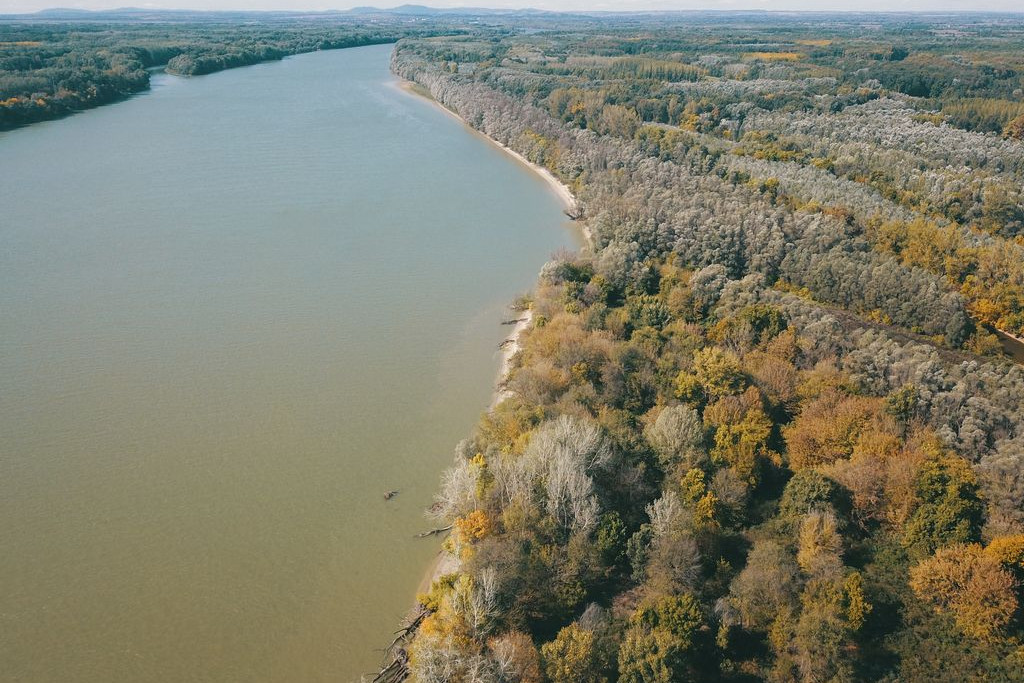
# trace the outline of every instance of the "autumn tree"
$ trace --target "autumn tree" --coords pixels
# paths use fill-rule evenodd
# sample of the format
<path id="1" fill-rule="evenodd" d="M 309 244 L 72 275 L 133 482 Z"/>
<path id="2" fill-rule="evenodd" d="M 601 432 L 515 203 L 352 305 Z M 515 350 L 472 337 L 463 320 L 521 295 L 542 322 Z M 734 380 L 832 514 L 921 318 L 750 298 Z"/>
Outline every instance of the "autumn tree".
<path id="1" fill-rule="evenodd" d="M 692 671 L 695 646 L 699 631 L 705 623 L 705 617 L 699 602 L 690 593 L 674 596 L 667 596 L 643 605 L 633 614 L 619 650 L 619 681 L 626 683 L 670 683 L 684 678 Z"/>
<path id="2" fill-rule="evenodd" d="M 713 431 L 713 446 L 711 456 L 716 465 L 729 467 L 741 479 L 753 485 L 760 479 L 761 471 L 766 462 L 777 460 L 777 455 L 770 449 L 769 442 L 773 428 L 773 423 L 764 410 L 763 401 L 758 390 L 752 387 L 739 396 L 726 396 L 706 409 L 704 415 L 705 422 Z"/>
<path id="3" fill-rule="evenodd" d="M 556 639 L 541 646 L 541 655 L 545 674 L 552 683 L 602 683 L 606 680 L 599 668 L 599 658 L 595 646 L 595 636 L 592 631 L 586 630 L 575 624 L 571 624 L 559 631 Z"/>
<path id="4" fill-rule="evenodd" d="M 804 406 L 796 420 L 784 430 L 790 467 L 795 470 L 849 458 L 863 430 L 883 406 L 877 399 L 857 396 L 848 396 L 836 391 L 829 391 Z"/>
<path id="5" fill-rule="evenodd" d="M 1013 576 L 993 554 L 985 553 L 978 544 L 955 544 L 937 550 L 934 555 L 911 569 L 910 584 L 916 595 L 937 609 L 950 612 L 965 634 L 981 639 L 989 639 L 997 636 L 1010 622 L 1018 607 L 1018 600 L 1015 594 L 1016 582 Z"/>

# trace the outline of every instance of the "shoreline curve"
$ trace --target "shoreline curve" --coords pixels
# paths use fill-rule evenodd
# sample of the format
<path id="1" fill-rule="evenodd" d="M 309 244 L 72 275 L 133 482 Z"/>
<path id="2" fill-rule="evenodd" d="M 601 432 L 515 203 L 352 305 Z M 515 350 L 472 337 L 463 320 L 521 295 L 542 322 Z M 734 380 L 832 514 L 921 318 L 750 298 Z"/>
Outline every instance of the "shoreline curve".
<path id="1" fill-rule="evenodd" d="M 575 210 L 578 206 L 578 201 L 569 186 L 556 177 L 550 170 L 534 162 L 502 143 L 490 137 L 473 127 L 457 113 L 442 104 L 415 82 L 396 76 L 393 82 L 394 86 L 407 93 L 427 101 L 444 113 L 454 118 L 476 135 L 502 150 L 507 154 L 530 169 L 544 181 L 559 199 L 567 213 Z M 584 238 L 585 245 L 589 248 L 593 246 L 593 238 L 589 229 L 582 222 L 576 222 L 577 227 Z"/>
<path id="2" fill-rule="evenodd" d="M 578 207 L 577 199 L 568 186 L 560 180 L 548 169 L 531 161 L 521 154 L 474 128 L 462 117 L 439 102 L 415 82 L 396 76 L 390 84 L 411 96 L 423 99 L 459 122 L 473 133 L 500 149 L 540 177 L 558 198 L 567 214 Z M 495 382 L 495 390 L 487 410 L 492 411 L 513 394 L 503 386 L 511 374 L 513 358 L 521 348 L 521 335 L 532 324 L 532 309 L 517 311 L 519 318 L 509 336 L 502 342 L 500 367 Z M 459 564 L 457 559 L 442 548 L 427 570 L 417 589 L 417 594 L 428 591 L 432 583 L 444 575 L 458 571 Z M 582 223 L 576 224 L 584 240 L 585 248 L 592 248 L 593 238 L 589 229 Z"/>

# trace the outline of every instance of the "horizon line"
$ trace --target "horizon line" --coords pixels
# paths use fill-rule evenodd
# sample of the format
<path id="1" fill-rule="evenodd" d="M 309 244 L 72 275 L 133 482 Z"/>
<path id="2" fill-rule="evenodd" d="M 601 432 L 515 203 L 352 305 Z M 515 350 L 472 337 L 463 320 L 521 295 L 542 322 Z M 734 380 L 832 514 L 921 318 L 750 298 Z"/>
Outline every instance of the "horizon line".
<path id="1" fill-rule="evenodd" d="M 415 3 L 404 3 L 391 6 L 361 5 L 348 8 L 310 9 L 204 9 L 161 7 L 150 8 L 134 6 L 100 9 L 93 9 L 57 6 L 28 11 L 9 11 L 0 13 L 0 17 L 7 16 L 31 16 L 47 13 L 64 12 L 82 14 L 96 14 L 128 12 L 221 14 L 305 14 L 352 13 L 363 10 L 375 10 L 389 12 L 405 8 L 420 8 L 445 13 L 484 11 L 509 14 L 522 13 L 539 13 L 555 15 L 596 15 L 691 14 L 706 13 L 729 14 L 801 14 L 805 15 L 836 14 L 853 14 L 893 16 L 904 15 L 986 14 L 1024 16 L 1024 10 L 972 9 L 908 9 L 904 10 L 832 9 L 810 10 L 806 9 L 718 8 L 592 10 L 552 10 L 526 6 L 515 8 L 493 7 L 475 5 L 440 7 Z"/>

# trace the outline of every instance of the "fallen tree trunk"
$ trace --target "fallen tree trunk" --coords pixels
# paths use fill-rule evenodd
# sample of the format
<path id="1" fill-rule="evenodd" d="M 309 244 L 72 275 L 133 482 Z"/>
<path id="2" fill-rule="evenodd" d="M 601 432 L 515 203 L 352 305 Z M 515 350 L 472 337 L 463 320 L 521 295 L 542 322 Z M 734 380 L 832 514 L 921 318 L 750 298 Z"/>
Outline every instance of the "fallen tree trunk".
<path id="1" fill-rule="evenodd" d="M 409 675 L 408 658 L 408 653 L 403 649 L 394 655 L 390 662 L 381 669 L 372 680 L 372 683 L 399 683 L 407 679 Z"/>
<path id="2" fill-rule="evenodd" d="M 442 528 L 437 528 L 427 531 L 416 534 L 415 538 L 423 538 L 443 533 L 449 531 L 453 528 L 453 525 L 449 525 Z"/>
<path id="3" fill-rule="evenodd" d="M 409 665 L 409 655 L 406 646 L 430 612 L 420 604 L 416 611 L 396 633 L 396 637 L 385 650 L 385 663 L 372 680 L 372 683 L 400 683 L 408 678 L 410 674 Z"/>

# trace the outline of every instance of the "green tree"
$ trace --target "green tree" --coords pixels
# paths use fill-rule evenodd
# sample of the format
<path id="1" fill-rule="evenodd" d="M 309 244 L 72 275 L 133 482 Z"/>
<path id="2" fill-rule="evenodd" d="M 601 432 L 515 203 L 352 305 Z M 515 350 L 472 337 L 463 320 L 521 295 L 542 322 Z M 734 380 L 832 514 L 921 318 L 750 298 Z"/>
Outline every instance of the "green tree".
<path id="1" fill-rule="evenodd" d="M 696 378 L 710 397 L 717 398 L 738 393 L 746 386 L 746 379 L 738 358 L 734 354 L 723 351 L 716 347 L 709 347 L 695 352 L 693 368 Z"/>
<path id="2" fill-rule="evenodd" d="M 956 543 L 969 543 L 979 539 L 983 518 L 983 505 L 978 495 L 978 482 L 968 463 L 959 457 L 943 454 L 925 459 L 917 471 L 914 482 L 916 504 L 902 536 L 904 545 L 915 557 L 926 557 L 939 548 Z"/>
<path id="3" fill-rule="evenodd" d="M 786 485 L 779 506 L 779 517 L 788 522 L 795 523 L 811 512 L 827 510 L 838 512 L 846 508 L 847 503 L 841 486 L 815 469 L 805 469 L 796 472 Z"/>
<path id="4" fill-rule="evenodd" d="M 699 603 L 690 593 L 676 596 L 668 596 L 641 606 L 633 615 L 619 651 L 619 679 L 621 683 L 668 683 L 681 680 L 692 668 L 692 659 L 697 634 L 705 624 L 705 618 Z"/>
<path id="5" fill-rule="evenodd" d="M 595 647 L 595 637 L 593 632 L 584 629 L 573 623 L 560 630 L 555 640 L 541 646 L 541 653 L 545 674 L 552 683 L 602 683 L 606 680 L 600 670 L 599 660 Z"/>

